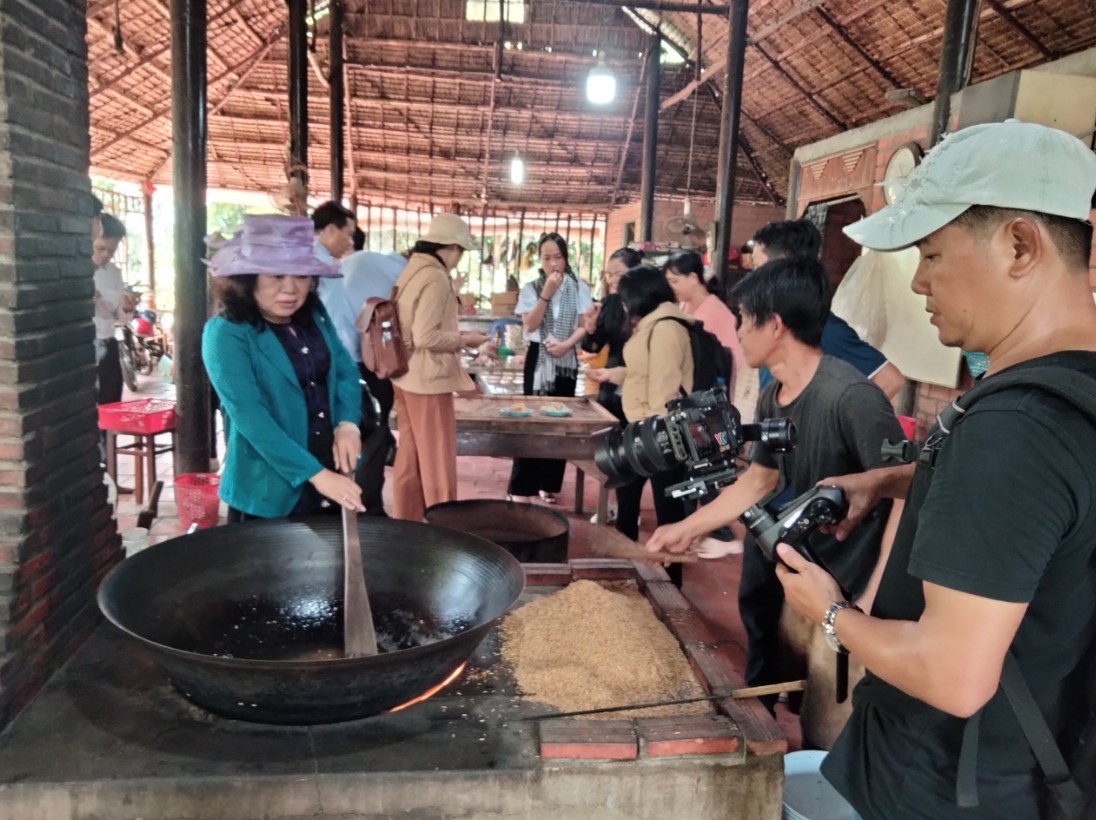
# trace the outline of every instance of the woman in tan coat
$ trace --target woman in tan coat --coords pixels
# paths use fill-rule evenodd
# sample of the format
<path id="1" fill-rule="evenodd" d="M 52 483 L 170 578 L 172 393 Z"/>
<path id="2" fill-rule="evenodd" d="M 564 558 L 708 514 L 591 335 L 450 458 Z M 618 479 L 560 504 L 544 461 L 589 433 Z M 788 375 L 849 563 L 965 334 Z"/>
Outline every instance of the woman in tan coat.
<path id="1" fill-rule="evenodd" d="M 688 330 L 680 322 L 692 324 L 694 320 L 677 307 L 675 296 L 660 269 L 642 264 L 626 272 L 618 283 L 618 294 L 632 327 L 631 336 L 623 348 L 624 367 L 587 371 L 587 378 L 600 382 L 611 382 L 619 385 L 624 414 L 629 422 L 665 413 L 666 403 L 692 389 L 693 359 Z M 650 480 L 658 525 L 680 521 L 686 516 L 682 500 L 665 496 L 666 488 L 684 479 L 683 469 L 652 476 Z M 619 509 L 616 528 L 634 541 L 638 538 L 639 509 L 645 478 L 640 479 L 617 490 Z M 668 570 L 672 580 L 679 586 L 681 582 L 681 564 L 674 564 Z"/>
<path id="2" fill-rule="evenodd" d="M 413 246 L 409 261 L 396 282 L 400 328 L 410 354 L 408 373 L 393 380 L 400 441 L 394 468 L 394 517 L 420 522 L 426 507 L 457 498 L 455 392 L 474 391 L 474 384 L 462 367 L 459 359 L 462 348 L 480 346 L 488 340 L 484 334 L 458 331 L 458 301 L 450 276 L 465 251 L 476 247 L 468 225 L 457 215 L 442 213 L 433 218 L 427 233 Z"/>

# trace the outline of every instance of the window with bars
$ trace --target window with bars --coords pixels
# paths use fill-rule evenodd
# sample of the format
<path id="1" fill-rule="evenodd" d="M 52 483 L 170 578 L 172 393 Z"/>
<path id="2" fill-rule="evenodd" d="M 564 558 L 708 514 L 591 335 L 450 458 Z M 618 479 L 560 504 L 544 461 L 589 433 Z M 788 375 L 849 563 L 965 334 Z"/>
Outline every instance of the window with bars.
<path id="1" fill-rule="evenodd" d="M 524 23 L 526 15 L 526 0 L 466 0 L 466 20 L 476 22 L 499 22 L 503 15 L 507 23 Z"/>

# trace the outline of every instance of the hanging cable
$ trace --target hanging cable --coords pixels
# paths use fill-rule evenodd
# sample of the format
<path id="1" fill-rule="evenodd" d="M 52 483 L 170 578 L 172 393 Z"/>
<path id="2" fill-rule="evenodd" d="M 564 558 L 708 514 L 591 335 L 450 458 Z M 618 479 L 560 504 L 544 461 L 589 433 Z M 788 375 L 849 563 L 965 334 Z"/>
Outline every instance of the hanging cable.
<path id="1" fill-rule="evenodd" d="M 697 51 L 694 63 L 694 73 L 695 85 L 693 99 L 693 106 L 687 169 L 686 197 L 687 201 L 691 195 L 691 180 L 692 176 L 694 147 L 696 138 L 696 129 L 698 105 L 700 94 L 700 84 L 702 76 L 702 63 L 703 59 L 702 48 L 702 15 L 697 13 Z"/>
<path id="2" fill-rule="evenodd" d="M 317 29 L 316 6 L 316 0 L 310 0 L 310 11 L 309 18 L 310 24 L 310 44 L 309 49 L 314 55 L 317 51 Z"/>
<path id="3" fill-rule="evenodd" d="M 124 44 L 121 25 L 120 10 L 120 0 L 115 0 L 114 5 L 115 24 L 113 33 L 114 37 L 114 48 L 120 53 L 124 53 Z"/>

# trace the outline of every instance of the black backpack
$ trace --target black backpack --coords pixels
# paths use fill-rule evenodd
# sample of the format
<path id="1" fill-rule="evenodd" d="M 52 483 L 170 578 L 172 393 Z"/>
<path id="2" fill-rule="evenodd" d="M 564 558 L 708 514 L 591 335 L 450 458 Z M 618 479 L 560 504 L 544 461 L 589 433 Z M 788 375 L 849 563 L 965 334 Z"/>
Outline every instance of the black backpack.
<path id="1" fill-rule="evenodd" d="M 1078 746 L 1068 764 L 1024 677 L 1018 662 L 1011 650 L 1006 654 L 1000 685 L 1042 770 L 1049 797 L 1050 820 L 1096 820 L 1096 644 L 1094 640 L 1082 665 L 1083 685 L 1088 704 L 1087 720 Z M 941 412 L 938 418 L 939 429 L 931 438 L 921 458 L 930 457 L 977 399 L 1013 387 L 1037 387 L 1070 403 L 1096 426 L 1096 380 L 1063 366 L 1043 365 L 1004 373 L 979 383 Z M 957 774 L 957 797 L 960 806 L 977 806 L 976 770 L 980 711 L 966 722 Z M 1095 550 L 1089 566 L 1096 573 L 1096 554 Z"/>
<path id="2" fill-rule="evenodd" d="M 672 316 L 657 320 L 661 322 L 667 320 L 674 321 L 685 327 L 689 335 L 691 351 L 693 359 L 693 391 L 705 390 L 715 387 L 719 384 L 730 385 L 733 367 L 731 354 L 728 348 L 724 347 L 716 336 L 705 329 L 700 321 L 691 322 Z M 650 336 L 648 342 L 648 353 L 650 350 Z"/>

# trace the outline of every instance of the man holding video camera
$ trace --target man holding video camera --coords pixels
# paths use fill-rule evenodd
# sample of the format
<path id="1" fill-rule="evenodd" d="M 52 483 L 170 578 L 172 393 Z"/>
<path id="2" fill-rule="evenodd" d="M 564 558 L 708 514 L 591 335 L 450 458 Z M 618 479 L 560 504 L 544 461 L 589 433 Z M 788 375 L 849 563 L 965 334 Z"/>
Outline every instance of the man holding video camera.
<path id="1" fill-rule="evenodd" d="M 853 716 L 823 766 L 823 773 L 867 820 L 922 818 L 1089 818 L 1096 812 L 1096 719 L 1093 715 L 1096 662 L 1096 495 L 1091 460 L 1096 450 L 1096 320 L 1089 275 L 1092 227 L 1088 220 L 1096 183 L 1096 158 L 1088 146 L 1065 132 L 1012 120 L 959 130 L 930 151 L 896 203 L 845 230 L 865 247 L 888 251 L 915 245 L 922 256 L 911 288 L 923 297 L 943 344 L 989 355 L 987 375 L 942 415 L 914 464 L 824 481 L 844 488 L 851 511 L 836 533 L 843 538 L 881 498 L 906 498 L 906 508 L 870 616 L 848 606 L 831 577 L 781 544 L 777 551 L 790 568 L 777 568 L 790 604 L 869 669 L 855 693 Z"/>
<path id="2" fill-rule="evenodd" d="M 739 518 L 745 510 L 772 495 L 782 482 L 790 484 L 797 496 L 809 490 L 824 476 L 864 471 L 882 465 L 881 446 L 884 440 L 899 441 L 903 435 L 893 410 L 882 391 L 848 363 L 822 353 L 819 342 L 830 311 L 830 289 L 827 275 L 819 260 L 803 257 L 786 257 L 766 263 L 748 275 L 732 292 L 740 313 L 739 335 L 748 365 L 769 368 L 776 379 L 760 395 L 755 418 L 790 417 L 798 430 L 798 445 L 788 453 L 773 454 L 758 442 L 751 450 L 751 466 L 715 500 L 681 522 L 659 528 L 646 545 L 649 550 L 683 552 L 708 533 Z M 832 536 L 816 535 L 811 545 L 855 601 L 869 595 L 878 579 L 880 547 L 891 505 L 878 506 L 842 544 Z M 767 671 L 774 673 L 777 636 L 768 635 L 765 646 L 750 646 L 751 653 L 773 658 Z"/>

